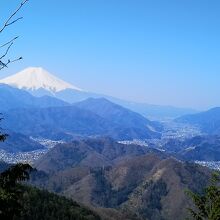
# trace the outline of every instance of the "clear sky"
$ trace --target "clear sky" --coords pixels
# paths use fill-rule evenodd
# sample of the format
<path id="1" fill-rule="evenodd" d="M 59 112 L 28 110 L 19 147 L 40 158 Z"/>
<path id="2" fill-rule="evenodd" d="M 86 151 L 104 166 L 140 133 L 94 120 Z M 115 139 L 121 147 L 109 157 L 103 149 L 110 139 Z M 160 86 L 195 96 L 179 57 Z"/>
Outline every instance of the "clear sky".
<path id="1" fill-rule="evenodd" d="M 15 35 L 20 35 L 20 39 L 16 43 L 10 54 L 13 57 L 22 55 L 25 60 L 11 65 L 9 69 L 2 71 L 0 77 L 9 75 L 30 66 L 41 66 L 57 76 L 77 86 L 90 91 L 106 94 L 134 101 L 166 105 L 170 105 L 203 109 L 220 105 L 220 0 L 214 0 L 29 0 L 29 2 L 19 15 L 25 16 L 23 20 L 7 29 L 0 39 L 1 42 Z M 16 0 L 0 0 L 0 20 L 3 21 L 9 13 L 20 1 Z"/>

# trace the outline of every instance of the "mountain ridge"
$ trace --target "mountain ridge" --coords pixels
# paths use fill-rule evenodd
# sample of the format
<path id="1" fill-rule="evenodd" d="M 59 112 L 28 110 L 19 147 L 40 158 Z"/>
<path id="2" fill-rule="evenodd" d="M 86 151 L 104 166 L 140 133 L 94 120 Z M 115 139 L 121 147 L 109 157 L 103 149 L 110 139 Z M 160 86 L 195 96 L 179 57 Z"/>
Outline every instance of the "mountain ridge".
<path id="1" fill-rule="evenodd" d="M 16 84 L 19 89 L 23 89 L 27 91 L 34 96 L 40 97 L 45 95 L 55 97 L 69 103 L 73 103 L 82 101 L 88 98 L 98 98 L 102 97 L 106 98 L 111 101 L 138 113 L 144 116 L 153 120 L 164 120 L 176 118 L 183 115 L 198 112 L 194 110 L 186 108 L 180 108 L 169 106 L 157 105 L 153 105 L 145 103 L 140 103 L 132 102 L 113 97 L 109 95 L 99 94 L 92 92 L 86 91 L 79 88 L 54 76 L 42 68 L 28 68 L 14 75 L 5 78 L 0 80 L 0 84 L 1 83 L 7 84 L 16 87 Z M 45 75 L 50 77 L 37 77 L 36 75 L 38 72 L 40 76 L 42 71 Z M 30 73 L 33 72 L 34 77 L 29 77 L 33 74 Z M 53 80 L 49 80 L 49 84 L 47 78 L 51 79 Z"/>

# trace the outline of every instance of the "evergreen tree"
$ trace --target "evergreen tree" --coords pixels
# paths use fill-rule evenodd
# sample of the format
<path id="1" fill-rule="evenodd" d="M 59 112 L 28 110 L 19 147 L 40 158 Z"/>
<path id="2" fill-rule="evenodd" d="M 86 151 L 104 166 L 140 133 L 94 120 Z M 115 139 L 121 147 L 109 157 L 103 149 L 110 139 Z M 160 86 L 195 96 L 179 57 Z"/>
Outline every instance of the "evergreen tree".
<path id="1" fill-rule="evenodd" d="M 219 186 L 220 180 L 219 175 L 218 173 L 214 173 L 209 186 L 204 189 L 204 193 L 202 194 L 193 193 L 192 191 L 187 191 L 187 193 L 190 197 L 192 200 L 194 204 L 194 208 L 190 208 L 188 209 L 192 218 L 192 219 L 199 220 L 219 220 L 220 218 L 220 184 Z"/>
<path id="2" fill-rule="evenodd" d="M 5 134 L 1 133 L 1 130 L 0 132 L 0 142 L 2 142 L 6 140 L 7 134 Z M 4 118 L 0 118 L 0 123 L 3 119 Z"/>
<path id="3" fill-rule="evenodd" d="M 0 219 L 8 219 L 8 220 L 12 219 L 16 216 L 20 216 L 22 209 L 21 197 L 23 197 L 23 192 L 22 187 L 19 183 L 22 181 L 28 180 L 30 171 L 32 171 L 33 168 L 28 164 L 17 164 L 13 166 L 12 166 L 7 170 L 1 173 L 0 176 Z"/>

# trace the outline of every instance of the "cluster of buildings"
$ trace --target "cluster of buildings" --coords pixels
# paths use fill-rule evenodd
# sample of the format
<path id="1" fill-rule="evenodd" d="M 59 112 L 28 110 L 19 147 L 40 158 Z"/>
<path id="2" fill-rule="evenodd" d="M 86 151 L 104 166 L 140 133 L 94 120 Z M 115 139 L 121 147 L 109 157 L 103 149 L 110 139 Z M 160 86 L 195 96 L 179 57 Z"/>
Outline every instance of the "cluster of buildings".
<path id="1" fill-rule="evenodd" d="M 0 150 L 0 159 L 5 162 L 8 163 L 12 164 L 21 163 L 27 163 L 31 164 L 35 161 L 40 157 L 47 153 L 48 151 L 48 149 L 43 149 L 39 150 L 27 152 L 10 153 L 3 150 Z"/>
<path id="2" fill-rule="evenodd" d="M 11 153 L 4 150 L 0 150 L 0 160 L 4 161 L 4 162 L 12 164 L 21 163 L 27 163 L 32 164 L 42 156 L 45 154 L 52 148 L 56 145 L 61 143 L 65 143 L 62 141 L 54 141 L 46 139 L 42 139 L 32 138 L 35 142 L 36 141 L 45 147 L 44 149 L 41 149 L 33 151 L 23 152 Z"/>
<path id="3" fill-rule="evenodd" d="M 195 161 L 195 163 L 196 163 L 203 166 L 207 167 L 211 169 L 220 171 L 220 161 Z"/>

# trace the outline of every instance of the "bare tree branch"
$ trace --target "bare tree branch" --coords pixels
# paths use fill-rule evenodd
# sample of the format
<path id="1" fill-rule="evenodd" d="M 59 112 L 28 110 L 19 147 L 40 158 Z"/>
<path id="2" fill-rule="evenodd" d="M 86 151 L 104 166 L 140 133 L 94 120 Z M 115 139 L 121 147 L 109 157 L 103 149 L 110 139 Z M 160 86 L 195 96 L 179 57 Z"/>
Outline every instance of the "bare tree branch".
<path id="1" fill-rule="evenodd" d="M 6 57 L 10 49 L 14 43 L 14 41 L 19 37 L 17 36 L 7 42 L 1 45 L 0 44 L 0 48 L 6 47 L 7 45 L 7 48 L 5 52 L 1 57 L 0 55 L 0 70 L 6 67 L 8 67 L 8 64 L 15 62 L 22 59 L 22 57 L 20 57 L 16 59 L 12 60 L 8 59 L 8 61 L 7 62 L 3 61 L 3 58 L 7 58 Z M 22 0 L 22 1 L 19 6 L 10 16 L 5 22 L 3 26 L 0 30 L 0 34 L 9 26 L 15 23 L 23 18 L 23 17 L 14 18 L 21 9 L 29 0 Z"/>
<path id="2" fill-rule="evenodd" d="M 2 60 L 8 53 L 10 49 L 13 44 L 13 42 L 11 42 L 4 54 L 0 57 L 0 60 Z"/>
<path id="3" fill-rule="evenodd" d="M 0 30 L 0 33 L 3 32 L 4 29 L 9 26 L 13 24 L 19 20 L 23 18 L 24 17 L 20 17 L 12 21 L 11 21 L 14 17 L 20 10 L 23 6 L 28 0 L 24 0 L 15 11 L 13 14 L 12 12 L 12 14 L 6 21 L 3 26 Z"/>

